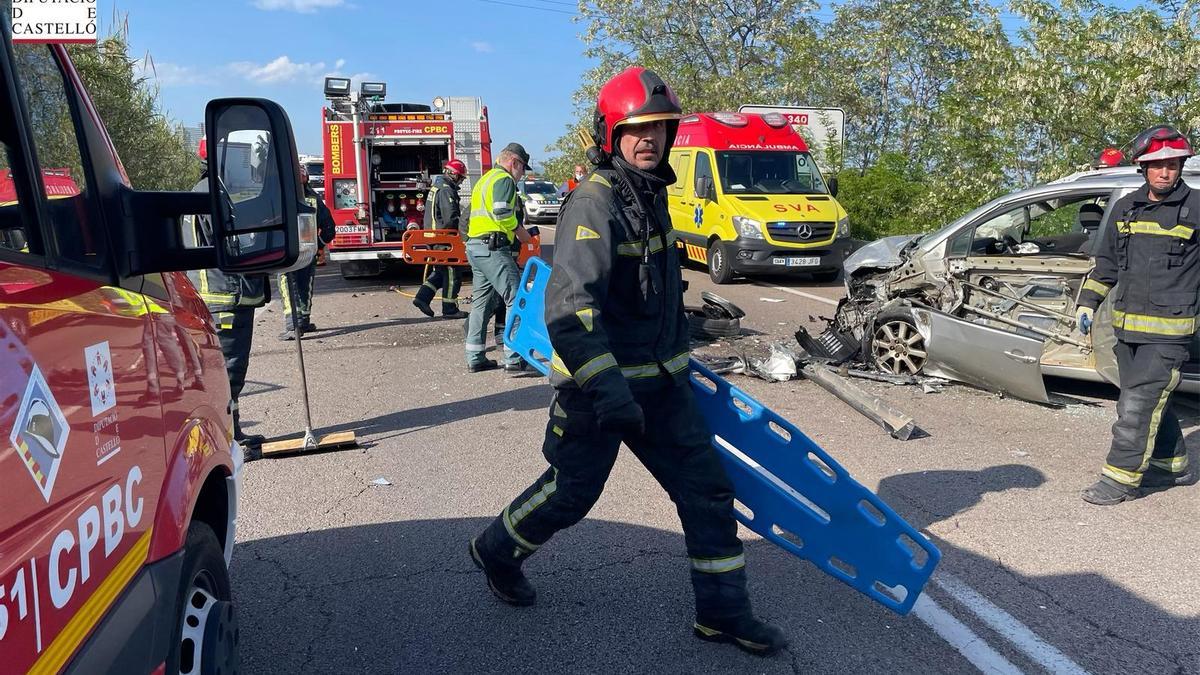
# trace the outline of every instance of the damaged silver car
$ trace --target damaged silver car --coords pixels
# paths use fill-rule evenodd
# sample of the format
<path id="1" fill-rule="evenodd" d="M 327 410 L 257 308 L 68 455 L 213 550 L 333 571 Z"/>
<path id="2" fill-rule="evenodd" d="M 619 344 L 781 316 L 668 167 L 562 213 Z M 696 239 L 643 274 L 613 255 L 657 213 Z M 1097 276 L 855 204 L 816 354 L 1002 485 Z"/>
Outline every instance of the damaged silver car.
<path id="1" fill-rule="evenodd" d="M 1111 207 L 1119 198 L 1139 188 L 1144 180 L 1130 167 L 1085 172 L 998 198 L 935 232 L 923 235 L 889 237 L 866 245 L 844 261 L 847 292 L 827 330 L 814 341 L 835 360 L 861 360 L 887 373 L 944 377 L 1038 402 L 1048 401 L 1043 375 L 1116 383 L 1117 373 L 1112 349 L 1111 298 L 1098 309 L 1090 336 L 1082 336 L 1076 329 L 1074 316 L 1080 287 L 1091 266 L 1089 256 L 1096 239 L 1114 216 Z M 1192 356 L 1184 370 L 1180 391 L 1200 391 L 1200 366 L 1193 341 Z M 1200 168 L 1189 163 L 1183 176 L 1193 188 L 1200 188 Z"/>

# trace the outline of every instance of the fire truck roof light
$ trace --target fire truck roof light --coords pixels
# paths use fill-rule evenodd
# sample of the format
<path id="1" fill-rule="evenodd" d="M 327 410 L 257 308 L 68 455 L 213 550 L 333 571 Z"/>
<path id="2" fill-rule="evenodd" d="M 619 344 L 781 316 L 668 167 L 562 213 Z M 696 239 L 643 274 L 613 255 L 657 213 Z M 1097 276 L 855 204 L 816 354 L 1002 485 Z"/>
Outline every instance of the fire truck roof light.
<path id="1" fill-rule="evenodd" d="M 326 77 L 324 80 L 324 91 L 326 98 L 331 99 L 348 98 L 350 94 L 351 82 L 349 78 Z"/>
<path id="2" fill-rule="evenodd" d="M 436 110 L 441 110 L 445 108 L 445 100 L 439 96 L 434 98 L 432 102 L 433 106 Z"/>
<path id="3" fill-rule="evenodd" d="M 386 94 L 386 83 L 380 82 L 362 82 L 360 86 L 360 95 L 366 97 L 374 97 L 383 98 Z"/>

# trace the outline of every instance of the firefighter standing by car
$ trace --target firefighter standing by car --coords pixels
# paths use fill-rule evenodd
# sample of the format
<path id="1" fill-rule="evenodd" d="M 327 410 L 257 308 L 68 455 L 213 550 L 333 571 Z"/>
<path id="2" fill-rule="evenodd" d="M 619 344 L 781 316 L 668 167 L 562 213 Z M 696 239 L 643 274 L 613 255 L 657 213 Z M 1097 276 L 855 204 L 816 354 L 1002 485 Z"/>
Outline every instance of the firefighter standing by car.
<path id="1" fill-rule="evenodd" d="M 232 417 L 234 438 L 245 448 L 258 448 L 266 439 L 261 435 L 244 433 L 240 423 L 239 398 L 245 382 L 253 336 L 255 309 L 266 305 L 270 299 L 270 281 L 266 274 L 245 275 L 227 274 L 216 268 L 187 271 L 187 276 L 198 291 L 213 317 L 230 384 L 231 398 L 229 406 Z M 185 242 L 190 246 L 216 246 L 209 216 L 190 216 L 191 224 L 183 228 Z M 205 163 L 199 182 L 193 188 L 193 192 L 208 192 L 206 139 L 201 137 L 198 153 L 201 161 Z"/>
<path id="2" fill-rule="evenodd" d="M 519 199 L 515 181 L 521 178 L 528 167 L 529 155 L 520 144 L 510 143 L 501 152 L 496 161 L 497 166 L 482 176 L 473 189 L 466 247 L 473 278 L 472 305 L 466 328 L 465 349 L 468 372 L 474 373 L 497 368 L 499 364 L 485 357 L 487 325 L 496 310 L 494 302 L 502 302 L 506 309 L 513 303 L 518 283 L 518 271 L 512 248 L 517 241 L 524 243 L 531 239 L 518 219 Z M 512 351 L 505 348 L 503 365 L 508 370 L 521 371 L 524 363 Z"/>
<path id="3" fill-rule="evenodd" d="M 684 531 L 696 604 L 694 633 L 704 640 L 730 642 L 754 654 L 770 654 L 787 645 L 782 632 L 753 616 L 746 583 L 745 561 L 734 515 L 732 486 L 721 464 L 689 384 L 689 335 L 683 304 L 682 278 L 664 190 L 677 179 L 666 160 L 682 112 L 676 96 L 654 72 L 633 66 L 608 81 L 599 91 L 593 133 L 598 168 L 571 194 L 560 217 L 554 264 L 545 297 L 546 324 L 553 347 L 551 381 L 556 388 L 542 449 L 551 466 L 469 544 L 469 553 L 497 597 L 512 605 L 532 605 L 537 593 L 521 571 L 522 563 L 557 532 L 580 521 L 598 500 L 623 441 L 669 494 L 677 508 Z"/>
<path id="4" fill-rule="evenodd" d="M 459 188 L 467 173 L 466 165 L 458 159 L 451 159 L 444 166 L 442 184 L 431 187 L 427 196 L 423 222 L 425 229 L 461 230 L 461 212 Z M 441 290 L 442 318 L 461 318 L 467 315 L 459 310 L 457 298 L 461 285 L 461 278 L 455 266 L 432 266 L 412 302 L 425 316 L 433 317 L 434 313 L 430 305 L 437 290 Z"/>
<path id="5" fill-rule="evenodd" d="M 1142 488 L 1184 485 L 1195 481 L 1195 471 L 1190 468 L 1179 421 L 1170 405 L 1170 397 L 1180 380 L 1180 370 L 1187 358 L 1189 342 L 1195 339 L 1197 306 L 1200 286 L 1200 195 L 1182 180 L 1183 162 L 1194 153 L 1188 140 L 1171 126 L 1156 126 L 1140 134 L 1132 144 L 1131 159 L 1145 176 L 1146 184 L 1114 205 L 1112 225 L 1104 229 L 1095 249 L 1095 266 L 1082 287 L 1076 323 L 1085 334 L 1095 310 L 1114 287 L 1113 327 L 1117 338 L 1115 348 L 1121 387 L 1111 446 L 1099 481 L 1083 491 L 1082 498 L 1093 504 L 1112 505 L 1141 496 Z"/>
<path id="6" fill-rule="evenodd" d="M 297 335 L 316 331 L 317 327 L 311 321 L 311 309 L 317 261 L 315 256 L 309 267 L 279 275 L 278 280 L 280 294 L 284 309 L 284 332 L 280 335 L 281 340 L 295 340 Z M 322 250 L 335 237 L 336 227 L 330 211 L 321 198 L 309 184 L 306 164 L 300 163 L 300 173 L 303 184 L 305 202 L 312 208 L 316 209 L 319 245 Z M 289 287 L 295 291 L 295 298 L 289 290 Z"/>

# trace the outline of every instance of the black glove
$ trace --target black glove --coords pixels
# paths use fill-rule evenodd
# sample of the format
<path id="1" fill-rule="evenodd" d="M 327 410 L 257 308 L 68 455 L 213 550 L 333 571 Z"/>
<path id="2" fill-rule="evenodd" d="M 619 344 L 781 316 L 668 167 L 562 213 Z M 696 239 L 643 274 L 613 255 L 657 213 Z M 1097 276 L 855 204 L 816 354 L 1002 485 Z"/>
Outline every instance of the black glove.
<path id="1" fill-rule="evenodd" d="M 636 402 L 631 400 L 613 409 L 597 413 L 598 426 L 604 431 L 633 435 L 643 435 L 645 431 L 645 421 L 642 409 Z"/>

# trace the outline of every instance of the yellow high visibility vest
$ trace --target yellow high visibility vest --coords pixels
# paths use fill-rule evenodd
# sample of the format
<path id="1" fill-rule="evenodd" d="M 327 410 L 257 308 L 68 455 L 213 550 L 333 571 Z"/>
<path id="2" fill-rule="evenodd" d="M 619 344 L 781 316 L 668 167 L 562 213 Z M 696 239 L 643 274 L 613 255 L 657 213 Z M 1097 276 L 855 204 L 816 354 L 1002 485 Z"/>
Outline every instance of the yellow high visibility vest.
<path id="1" fill-rule="evenodd" d="M 515 181 L 513 187 L 513 193 L 509 205 L 511 212 L 508 216 L 498 219 L 493 210 L 495 202 L 494 195 L 495 185 L 505 179 L 512 181 L 510 174 L 501 168 L 494 168 L 483 176 L 473 189 L 471 197 L 471 209 L 468 230 L 468 238 L 480 237 L 492 232 L 503 232 L 510 243 L 515 239 L 514 229 L 518 226 Z"/>

